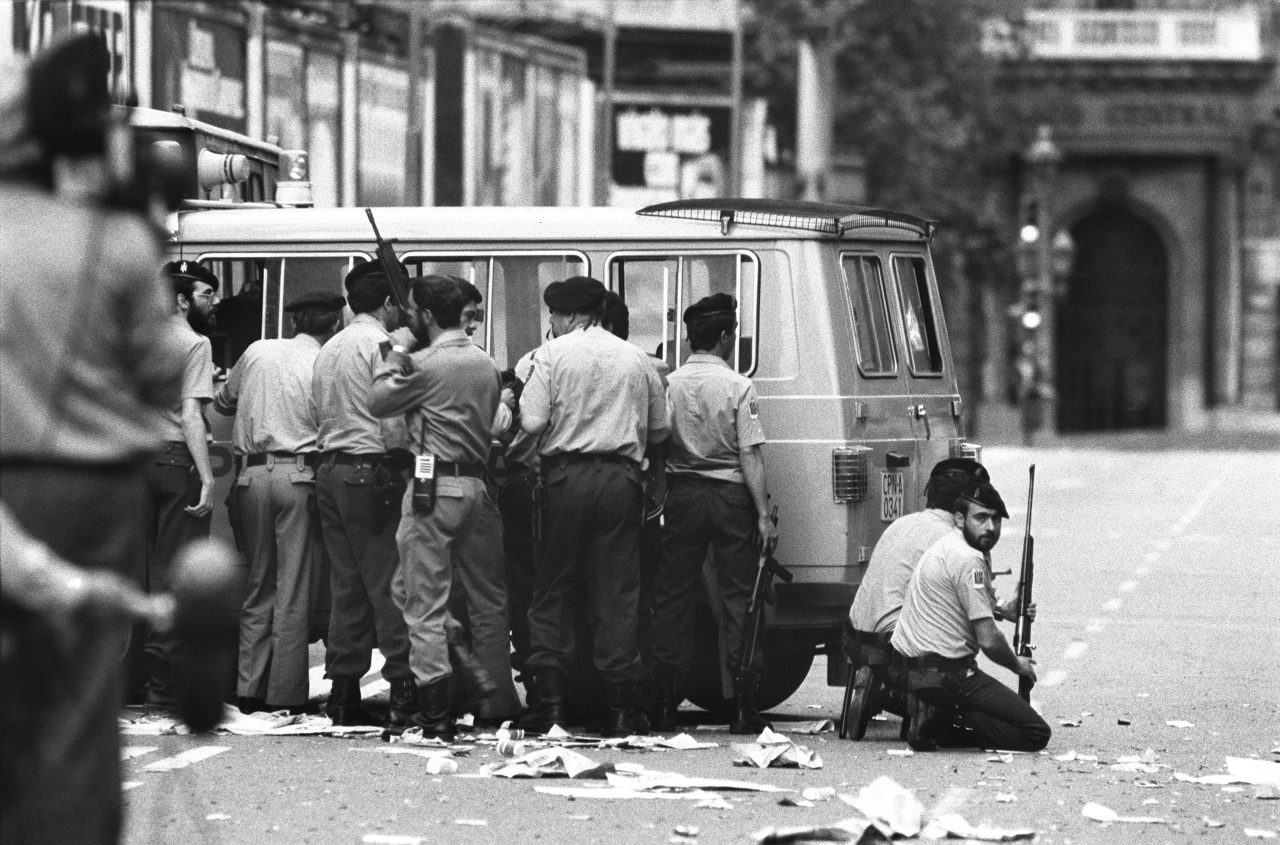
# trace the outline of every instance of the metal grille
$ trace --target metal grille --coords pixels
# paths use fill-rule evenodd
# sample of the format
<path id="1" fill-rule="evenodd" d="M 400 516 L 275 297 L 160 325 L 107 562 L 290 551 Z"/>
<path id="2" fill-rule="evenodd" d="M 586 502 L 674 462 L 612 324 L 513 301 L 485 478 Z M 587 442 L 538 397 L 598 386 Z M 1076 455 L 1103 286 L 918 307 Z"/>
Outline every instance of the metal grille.
<path id="1" fill-rule="evenodd" d="M 840 219 L 836 217 L 818 217 L 787 213 L 711 208 L 684 208 L 658 209 L 648 208 L 637 212 L 642 215 L 667 217 L 720 223 L 723 228 L 734 223 L 815 232 L 834 235 L 840 233 Z"/>
<path id="2" fill-rule="evenodd" d="M 936 228 L 932 222 L 905 213 L 847 205 L 799 201 L 726 198 L 681 200 L 652 205 L 638 210 L 637 215 L 694 220 L 720 224 L 722 234 L 727 233 L 731 225 L 739 224 L 840 235 L 854 228 L 885 227 L 907 230 L 929 239 Z"/>
<path id="3" fill-rule="evenodd" d="M 843 446 L 834 448 L 832 452 L 832 480 L 833 498 L 836 503 L 846 503 L 866 500 L 869 494 L 869 472 L 867 455 L 871 450 L 864 446 Z"/>

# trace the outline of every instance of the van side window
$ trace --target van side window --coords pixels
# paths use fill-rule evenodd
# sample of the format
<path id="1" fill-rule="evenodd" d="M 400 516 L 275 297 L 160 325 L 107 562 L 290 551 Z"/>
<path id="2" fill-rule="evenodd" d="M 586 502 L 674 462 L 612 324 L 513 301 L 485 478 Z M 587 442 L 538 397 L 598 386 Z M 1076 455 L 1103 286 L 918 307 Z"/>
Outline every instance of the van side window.
<path id="1" fill-rule="evenodd" d="M 401 256 L 413 278 L 433 274 L 456 276 L 468 280 L 478 288 L 483 296 L 484 322 L 472 337 L 473 342 L 490 353 L 501 370 L 513 367 L 522 356 L 542 343 L 550 328 L 548 312 L 542 301 L 542 292 L 553 282 L 588 273 L 587 259 L 576 253 L 419 254 Z"/>
<path id="2" fill-rule="evenodd" d="M 854 332 L 859 368 L 866 376 L 884 376 L 896 373 L 897 367 L 881 264 L 875 255 L 844 255 L 842 261 L 845 279 L 853 309 Z"/>
<path id="3" fill-rule="evenodd" d="M 216 313 L 216 326 L 211 336 L 215 365 L 228 369 L 235 364 L 249 344 L 263 338 L 294 337 L 292 321 L 283 309 L 287 303 L 305 293 L 318 292 L 345 296 L 342 281 L 354 262 L 367 258 L 362 254 L 342 254 L 291 256 L 204 256 L 200 261 L 220 278 L 222 298 Z"/>
<path id="4" fill-rule="evenodd" d="M 610 259 L 608 269 L 610 287 L 618 292 L 627 304 L 630 315 L 630 341 L 648 354 L 663 359 L 674 369 L 685 361 L 691 353 L 682 318 L 684 310 L 698 300 L 714 293 L 728 293 L 738 300 L 738 345 L 731 363 L 739 373 L 750 374 L 756 369 L 758 353 L 756 341 L 758 331 L 759 261 L 749 253 L 699 253 L 686 255 L 618 255 Z"/>
<path id="5" fill-rule="evenodd" d="M 925 263 L 922 258 L 909 256 L 894 256 L 893 264 L 901 302 L 904 328 L 911 366 L 912 374 L 935 376 L 942 373 L 942 356 L 933 304 L 928 285 Z"/>

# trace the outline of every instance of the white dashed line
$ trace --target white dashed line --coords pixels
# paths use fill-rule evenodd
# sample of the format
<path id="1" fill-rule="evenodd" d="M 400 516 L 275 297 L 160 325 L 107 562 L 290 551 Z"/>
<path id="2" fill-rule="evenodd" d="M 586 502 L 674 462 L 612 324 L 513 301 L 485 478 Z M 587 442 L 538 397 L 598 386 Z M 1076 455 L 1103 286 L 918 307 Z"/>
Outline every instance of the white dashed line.
<path id="1" fill-rule="evenodd" d="M 1068 660 L 1074 660 L 1078 659 L 1084 655 L 1088 648 L 1088 643 L 1081 640 L 1077 640 L 1068 645 L 1064 652 L 1064 658 Z"/>
<path id="2" fill-rule="evenodd" d="M 1039 680 L 1038 685 L 1042 687 L 1055 687 L 1061 684 L 1067 678 L 1067 673 L 1062 670 L 1052 670 L 1046 674 L 1045 677 Z"/>
<path id="3" fill-rule="evenodd" d="M 121 748 L 121 761 L 133 759 L 157 751 L 158 747 L 134 746 L 126 746 Z"/>
<path id="4" fill-rule="evenodd" d="M 1128 580 L 1121 583 L 1117 588 L 1119 592 L 1130 592 L 1135 591 L 1138 585 L 1137 581 L 1132 580 Z"/>
<path id="5" fill-rule="evenodd" d="M 162 759 L 144 767 L 144 771 L 153 772 L 171 771 L 181 769 L 229 750 L 229 747 L 213 746 L 201 746 L 186 750 L 172 757 Z"/>
<path id="6" fill-rule="evenodd" d="M 1114 612 L 1120 609 L 1123 605 L 1123 600 L 1119 598 L 1112 598 L 1103 603 L 1102 608 L 1108 612 Z"/>

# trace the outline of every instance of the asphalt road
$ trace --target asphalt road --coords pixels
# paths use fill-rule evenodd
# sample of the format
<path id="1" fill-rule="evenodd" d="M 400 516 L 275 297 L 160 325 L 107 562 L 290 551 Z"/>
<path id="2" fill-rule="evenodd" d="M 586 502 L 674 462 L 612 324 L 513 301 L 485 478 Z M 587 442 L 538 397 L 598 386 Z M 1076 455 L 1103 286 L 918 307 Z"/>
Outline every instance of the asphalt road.
<path id="1" fill-rule="evenodd" d="M 840 690 L 825 686 L 825 662 L 818 660 L 804 688 L 774 712 L 777 729 L 821 757 L 821 769 L 735 767 L 729 733 L 698 727 L 699 713 L 688 710 L 686 728 L 716 748 L 685 751 L 578 750 L 596 761 L 801 790 L 826 787 L 851 795 L 884 775 L 932 809 L 941 802 L 972 824 L 1035 831 L 1040 843 L 1263 841 L 1248 830 L 1280 834 L 1280 788 L 1190 783 L 1177 777 L 1224 773 L 1227 756 L 1280 763 L 1280 626 L 1274 606 L 1280 591 L 1280 451 L 1147 449 L 1140 442 L 1133 448 L 988 449 L 985 459 L 1012 512 L 995 557 L 996 568 L 1016 568 L 1024 520 L 1027 463 L 1036 461 L 1037 619 L 1035 631 L 1040 678 L 1032 699 L 1056 732 L 1043 754 L 1002 756 L 978 751 L 901 755 L 897 720 L 875 722 L 863 743 L 793 733 L 801 722 L 838 718 Z M 477 778 L 480 767 L 503 759 L 488 745 L 460 758 L 458 774 L 431 775 L 424 758 L 395 754 L 375 738 L 212 736 L 126 736 L 128 843 L 593 842 L 750 842 L 752 833 L 770 827 L 821 825 L 859 814 L 837 798 L 815 801 L 813 806 L 782 806 L 779 793 L 724 791 L 722 809 L 699 808 L 692 800 L 569 798 L 535 792 L 537 786 L 578 786 L 581 781 Z M 1081 812 L 1090 801 L 1128 817 L 1151 817 L 1160 821 L 1100 823 Z M 145 767 L 189 751 L 209 755 L 184 768 L 158 772 Z M 996 581 L 1003 598 L 1011 588 L 1013 577 Z"/>

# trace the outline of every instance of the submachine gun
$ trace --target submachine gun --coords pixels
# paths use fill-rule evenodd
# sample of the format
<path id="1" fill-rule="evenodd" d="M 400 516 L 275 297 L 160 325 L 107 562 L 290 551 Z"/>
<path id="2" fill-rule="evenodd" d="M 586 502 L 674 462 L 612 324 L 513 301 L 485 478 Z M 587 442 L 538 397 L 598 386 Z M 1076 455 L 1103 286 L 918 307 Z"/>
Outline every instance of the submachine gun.
<path id="1" fill-rule="evenodd" d="M 376 244 L 376 255 L 390 284 L 392 295 L 402 315 L 406 317 L 410 309 L 410 283 L 406 270 L 395 254 L 391 241 L 385 241 L 381 236 L 371 208 L 366 208 L 366 213 L 372 227 Z"/>
<path id="2" fill-rule="evenodd" d="M 774 557 L 767 543 L 762 538 L 757 572 L 746 613 L 746 627 L 738 668 L 739 676 L 745 676 L 754 660 L 761 632 L 764 626 L 764 606 L 766 602 L 773 602 L 772 581 L 776 577 L 787 583 L 793 582 L 794 575 L 780 564 Z M 775 504 L 770 511 L 770 519 L 776 526 L 778 519 L 778 509 Z"/>
<path id="3" fill-rule="evenodd" d="M 1034 540 L 1031 531 L 1035 476 L 1035 465 L 1031 464 L 1029 472 L 1029 481 L 1025 531 L 1022 553 L 1020 574 L 1017 588 L 1019 613 L 1015 625 L 1013 648 L 1017 656 L 1030 658 L 1034 647 L 1031 643 L 1032 619 L 1028 609 L 1032 602 L 1034 571 Z M 1025 701 L 1030 702 L 1030 692 L 1034 682 L 1028 678 L 1019 677 L 1019 695 Z"/>

